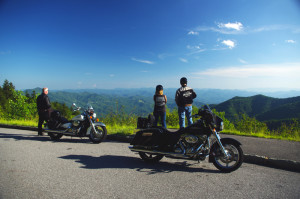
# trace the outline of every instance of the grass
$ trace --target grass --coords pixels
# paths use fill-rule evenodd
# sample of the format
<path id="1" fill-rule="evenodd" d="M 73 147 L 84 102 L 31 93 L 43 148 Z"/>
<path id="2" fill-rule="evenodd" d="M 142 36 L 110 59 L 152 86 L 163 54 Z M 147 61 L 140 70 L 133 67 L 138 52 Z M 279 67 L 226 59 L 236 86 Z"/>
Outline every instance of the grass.
<path id="1" fill-rule="evenodd" d="M 11 125 L 22 126 L 37 127 L 38 125 L 38 121 L 30 120 L 6 120 L 0 119 L 0 124 Z"/>
<path id="2" fill-rule="evenodd" d="M 264 138 L 275 139 L 284 140 L 295 141 L 300 142 L 300 135 L 296 133 L 296 136 L 284 135 L 274 135 L 266 134 L 262 132 L 256 133 L 246 133 L 234 130 L 230 130 L 230 131 L 225 129 L 222 133 L 236 135 L 254 137 Z M 108 134 L 113 135 L 111 134 L 120 135 L 125 135 L 123 136 L 130 135 L 134 135 L 140 129 L 136 129 L 136 126 L 132 126 L 132 125 L 128 126 L 122 125 L 108 125 L 106 126 L 107 128 Z M 21 126 L 37 127 L 38 123 L 38 121 L 32 120 L 6 120 L 0 119 L 0 124 L 12 125 Z M 171 128 L 178 129 L 178 126 L 168 126 L 168 128 Z"/>
<path id="3" fill-rule="evenodd" d="M 231 131 L 225 130 L 221 133 L 227 134 L 243 136 L 254 137 L 262 138 L 275 139 L 282 140 L 295 141 L 300 142 L 300 137 L 298 133 L 298 136 L 290 136 L 276 135 L 272 135 L 266 134 L 262 132 L 256 133 L 246 133 L 235 130 L 229 130 Z"/>

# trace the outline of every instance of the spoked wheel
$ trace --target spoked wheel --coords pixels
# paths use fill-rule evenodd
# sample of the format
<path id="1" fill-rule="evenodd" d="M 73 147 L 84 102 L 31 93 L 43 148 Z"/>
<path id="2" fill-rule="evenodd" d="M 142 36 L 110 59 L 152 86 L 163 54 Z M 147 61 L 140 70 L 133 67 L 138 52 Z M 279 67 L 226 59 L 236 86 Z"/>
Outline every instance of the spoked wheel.
<path id="1" fill-rule="evenodd" d="M 140 157 L 146 162 L 151 163 L 155 163 L 160 161 L 164 156 L 164 155 L 157 154 L 153 154 L 141 152 L 139 152 Z"/>
<path id="2" fill-rule="evenodd" d="M 92 129 L 90 133 L 89 138 L 93 143 L 99 143 L 106 139 L 107 133 L 106 127 L 105 126 L 95 125 L 95 129 L 96 131 L 95 133 Z"/>
<path id="3" fill-rule="evenodd" d="M 228 157 L 224 156 L 219 146 L 218 147 L 214 147 L 213 152 L 215 155 L 212 161 L 213 163 L 220 171 L 228 173 L 236 170 L 242 165 L 243 161 L 243 152 L 240 146 L 236 144 L 232 143 L 228 143 L 223 145 L 228 155 Z"/>
<path id="4" fill-rule="evenodd" d="M 49 137 L 50 135 L 51 140 L 55 140 L 56 141 L 60 139 L 63 135 L 62 134 L 52 133 L 48 133 Z"/>

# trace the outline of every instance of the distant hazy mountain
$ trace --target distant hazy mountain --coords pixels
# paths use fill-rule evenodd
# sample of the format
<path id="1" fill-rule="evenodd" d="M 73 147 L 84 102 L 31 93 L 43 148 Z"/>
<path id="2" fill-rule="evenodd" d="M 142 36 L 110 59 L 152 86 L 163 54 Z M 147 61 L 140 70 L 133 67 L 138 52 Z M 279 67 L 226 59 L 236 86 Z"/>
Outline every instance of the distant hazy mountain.
<path id="1" fill-rule="evenodd" d="M 195 101 L 207 104 L 218 104 L 225 101 L 237 96 L 242 97 L 247 97 L 256 95 L 260 94 L 271 97 L 278 98 L 286 98 L 291 97 L 300 96 L 300 90 L 296 91 L 297 90 L 284 91 L 264 92 L 250 91 L 242 90 L 220 89 L 194 89 L 197 94 Z M 155 88 L 140 88 L 126 89 L 120 88 L 122 89 L 80 89 L 72 90 L 73 89 L 66 90 L 62 90 L 64 91 L 74 93 L 80 93 L 84 92 L 93 93 L 104 95 L 109 95 L 125 97 L 139 96 L 150 97 L 154 96 Z M 178 88 L 165 88 L 164 93 L 168 98 L 173 99 L 175 98 L 175 93 Z"/>
<path id="2" fill-rule="evenodd" d="M 300 91 L 285 91 L 264 93 L 264 95 L 259 95 L 255 92 L 236 90 L 206 89 L 195 89 L 197 96 L 194 103 L 198 107 L 204 104 L 216 104 L 215 108 L 219 111 L 225 111 L 227 119 L 233 119 L 235 114 L 245 113 L 262 121 L 277 119 L 281 119 L 293 117 L 298 117 L 299 109 L 299 97 L 293 97 L 296 96 L 300 96 Z M 77 103 L 81 107 L 86 105 L 87 103 L 91 103 L 99 114 L 105 115 L 114 112 L 122 110 L 129 114 L 132 113 L 143 116 L 153 111 L 153 96 L 156 88 L 141 88 L 139 89 L 92 89 L 70 90 L 57 91 L 53 90 L 49 90 L 49 96 L 51 101 L 56 101 L 71 106 L 73 102 Z M 176 105 L 174 100 L 175 96 L 176 88 L 168 88 L 163 90 L 168 99 L 167 106 L 172 110 Z M 39 88 L 25 90 L 25 92 L 32 93 L 34 90 L 38 95 L 43 90 Z"/>
<path id="3" fill-rule="evenodd" d="M 300 119 L 300 97 L 284 98 L 282 99 L 269 97 L 262 95 L 257 95 L 249 97 L 235 97 L 213 107 L 220 112 L 225 112 L 225 117 L 230 120 L 235 120 L 235 115 L 239 115 L 244 113 L 251 117 L 254 117 L 260 121 L 283 120 L 289 120 L 293 118 L 297 118 Z"/>

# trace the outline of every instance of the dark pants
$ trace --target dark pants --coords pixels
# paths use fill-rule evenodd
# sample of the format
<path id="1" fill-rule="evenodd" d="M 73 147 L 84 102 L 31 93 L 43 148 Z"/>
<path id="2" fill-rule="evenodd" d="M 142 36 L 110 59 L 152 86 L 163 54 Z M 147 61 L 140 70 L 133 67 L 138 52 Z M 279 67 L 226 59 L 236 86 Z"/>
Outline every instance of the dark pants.
<path id="1" fill-rule="evenodd" d="M 43 129 L 42 128 L 43 122 L 46 121 L 47 123 L 50 118 L 51 111 L 50 109 L 46 109 L 48 110 L 39 111 L 38 115 L 39 114 L 38 130 L 38 134 L 42 134 Z"/>
<path id="2" fill-rule="evenodd" d="M 165 128 L 166 128 L 166 112 L 155 112 L 153 113 L 155 118 L 154 125 L 155 126 L 157 126 L 158 120 L 160 116 L 162 126 Z"/>

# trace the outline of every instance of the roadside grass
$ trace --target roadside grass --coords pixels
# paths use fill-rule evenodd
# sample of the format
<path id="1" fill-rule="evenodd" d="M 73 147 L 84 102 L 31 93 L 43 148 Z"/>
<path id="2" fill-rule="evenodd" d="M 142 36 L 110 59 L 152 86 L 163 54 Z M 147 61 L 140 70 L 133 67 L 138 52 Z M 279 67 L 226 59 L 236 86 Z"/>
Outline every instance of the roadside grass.
<path id="1" fill-rule="evenodd" d="M 38 125 L 38 121 L 32 120 L 4 120 L 0 118 L 0 124 L 11 125 L 22 126 L 33 127 L 37 127 Z"/>
<path id="2" fill-rule="evenodd" d="M 263 133 L 265 132 L 251 133 L 246 133 L 235 130 L 225 130 L 221 132 L 224 134 L 238 135 L 243 136 L 255 137 L 262 138 L 275 139 L 284 140 L 295 141 L 300 142 L 300 132 L 293 133 L 293 135 L 286 134 L 280 135 L 273 135 L 269 133 L 267 134 Z M 133 135 L 140 130 L 135 127 L 137 126 L 129 125 L 108 125 L 110 124 L 106 125 L 107 129 L 109 135 L 115 134 L 116 135 L 122 135 L 126 136 L 131 135 Z M 0 118 L 0 124 L 9 125 L 23 126 L 32 127 L 37 127 L 38 123 L 38 121 L 34 120 L 4 120 Z M 176 126 L 168 126 L 168 128 L 173 129 L 179 129 L 178 125 Z"/>
<path id="3" fill-rule="evenodd" d="M 295 136 L 285 135 L 277 135 L 265 134 L 264 132 L 252 133 L 248 133 L 242 132 L 235 130 L 228 130 L 224 129 L 226 130 L 222 131 L 223 134 L 227 134 L 243 136 L 254 137 L 262 138 L 275 139 L 282 140 L 295 141 L 300 142 L 300 139 L 299 132 L 294 135 Z"/>

